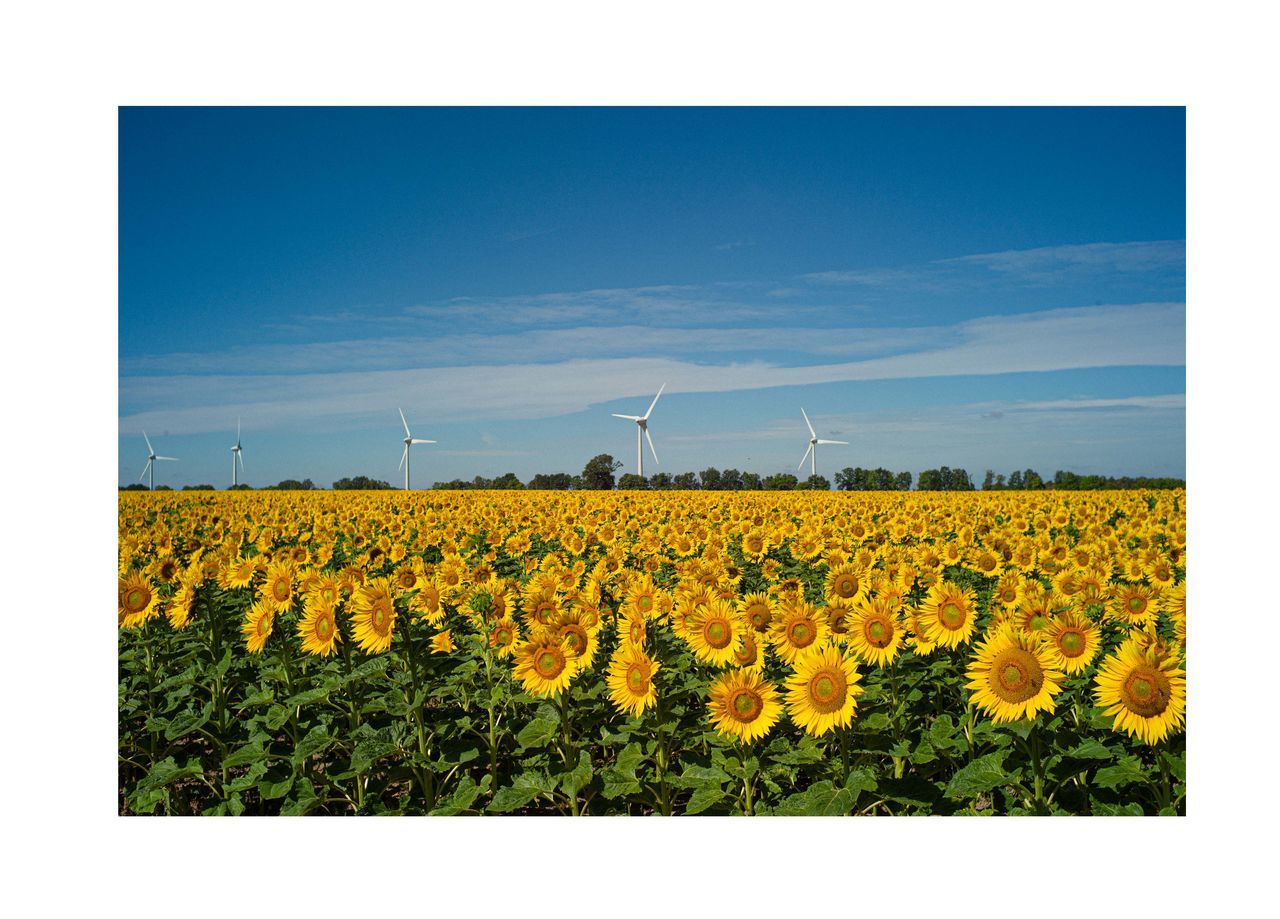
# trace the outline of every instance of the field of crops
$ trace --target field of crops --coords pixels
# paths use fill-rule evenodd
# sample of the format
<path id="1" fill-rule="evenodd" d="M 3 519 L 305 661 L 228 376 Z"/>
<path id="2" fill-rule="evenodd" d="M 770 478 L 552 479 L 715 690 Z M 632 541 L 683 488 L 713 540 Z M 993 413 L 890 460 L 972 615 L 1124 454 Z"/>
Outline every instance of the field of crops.
<path id="1" fill-rule="evenodd" d="M 128 814 L 1185 814 L 1185 493 L 1161 492 L 820 493 L 816 492 L 420 492 L 123 493 L 119 500 L 119 811 Z"/>

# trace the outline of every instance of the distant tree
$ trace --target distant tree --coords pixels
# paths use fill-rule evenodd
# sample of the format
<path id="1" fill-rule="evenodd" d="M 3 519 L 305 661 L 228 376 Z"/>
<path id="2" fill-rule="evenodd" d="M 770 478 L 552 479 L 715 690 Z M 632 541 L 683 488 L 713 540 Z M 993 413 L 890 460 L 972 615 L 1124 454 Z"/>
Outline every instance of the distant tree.
<path id="1" fill-rule="evenodd" d="M 269 490 L 315 490 L 315 485 L 309 478 L 301 481 L 290 479 L 286 479 L 273 486 L 268 487 Z"/>
<path id="2" fill-rule="evenodd" d="M 656 490 L 667 490 L 673 488 L 673 477 L 668 473 L 661 472 L 652 474 L 649 478 L 649 488 Z"/>
<path id="3" fill-rule="evenodd" d="M 870 475 L 873 489 L 884 491 L 894 490 L 894 474 L 889 470 L 882 467 L 877 467 Z"/>
<path id="4" fill-rule="evenodd" d="M 569 490 L 572 484 L 572 477 L 567 473 L 540 473 L 533 476 L 527 487 L 533 490 Z"/>
<path id="5" fill-rule="evenodd" d="M 159 491 L 173 491 L 172 487 L 167 485 L 162 485 L 160 486 L 156 486 L 154 490 Z"/>
<path id="6" fill-rule="evenodd" d="M 334 490 L 374 490 L 391 489 L 392 487 L 388 482 L 361 475 L 337 480 L 333 484 Z"/>
<path id="7" fill-rule="evenodd" d="M 700 484 L 703 490 L 721 490 L 721 473 L 714 466 L 704 470 L 699 474 Z"/>
<path id="8" fill-rule="evenodd" d="M 742 477 L 742 473 L 736 469 L 730 468 L 721 471 L 721 490 L 742 490 L 743 486 Z"/>
<path id="9" fill-rule="evenodd" d="M 760 476 L 756 473 L 744 472 L 742 475 L 742 487 L 746 490 L 760 490 L 762 487 L 762 481 Z"/>
<path id="10" fill-rule="evenodd" d="M 624 465 L 608 454 L 600 454 L 589 460 L 585 466 L 581 475 L 581 488 L 589 490 L 611 490 L 615 484 L 615 478 L 614 473 Z"/>
<path id="11" fill-rule="evenodd" d="M 991 490 L 994 488 L 995 480 L 995 475 L 992 469 L 987 469 L 982 484 L 982 490 Z"/>
<path id="12" fill-rule="evenodd" d="M 240 490 L 253 490 L 253 486 L 243 483 L 239 483 L 233 486 L 229 486 L 228 491 Z"/>
<path id="13" fill-rule="evenodd" d="M 798 484 L 798 479 L 794 474 L 788 473 L 776 473 L 764 478 L 762 483 L 764 490 L 794 490 Z"/>
<path id="14" fill-rule="evenodd" d="M 673 488 L 680 490 L 694 490 L 699 488 L 697 476 L 691 472 L 676 474 L 673 478 Z"/>
<path id="15" fill-rule="evenodd" d="M 854 475 L 855 471 L 853 467 L 846 467 L 836 473 L 834 478 L 836 489 L 846 491 L 853 490 L 855 480 Z"/>
<path id="16" fill-rule="evenodd" d="M 195 485 L 186 485 L 182 487 L 182 491 L 211 491 L 215 490 L 214 486 L 210 484 L 199 484 Z"/>
<path id="17" fill-rule="evenodd" d="M 1023 487 L 1030 490 L 1036 490 L 1041 489 L 1045 486 L 1043 480 L 1039 474 L 1033 470 L 1027 469 L 1022 473 Z"/>
<path id="18" fill-rule="evenodd" d="M 831 491 L 831 482 L 822 475 L 815 474 L 806 479 L 803 485 L 804 490 L 825 491 Z"/>
<path id="19" fill-rule="evenodd" d="M 492 488 L 492 481 L 477 474 L 471 482 L 471 487 L 480 490 Z"/>
<path id="20" fill-rule="evenodd" d="M 619 477 L 617 484 L 618 489 L 623 490 L 647 490 L 649 487 L 649 480 L 634 473 L 627 473 Z"/>
<path id="21" fill-rule="evenodd" d="M 940 470 L 936 469 L 929 469 L 920 473 L 917 482 L 917 489 L 923 491 L 936 491 L 943 490 L 943 478 Z"/>
<path id="22" fill-rule="evenodd" d="M 133 483 L 122 487 L 119 490 L 126 491 L 144 491 L 148 490 L 146 485 L 139 483 Z"/>
<path id="23" fill-rule="evenodd" d="M 1005 474 L 996 474 L 995 489 L 1002 490 L 1006 488 Z"/>
<path id="24" fill-rule="evenodd" d="M 909 472 L 900 472 L 894 478 L 894 489 L 901 491 L 907 491 L 911 490 L 912 482 L 912 474 Z"/>
<path id="25" fill-rule="evenodd" d="M 1008 476 L 1008 488 L 1013 489 L 1021 489 L 1024 487 L 1023 482 L 1023 472 L 1016 470 Z"/>
<path id="26" fill-rule="evenodd" d="M 572 476 L 570 483 L 570 488 L 573 490 L 582 490 L 588 487 L 585 483 L 583 476 L 581 474 Z"/>
<path id="27" fill-rule="evenodd" d="M 510 490 L 523 489 L 524 486 L 520 479 L 512 472 L 508 472 L 494 479 L 491 484 L 491 488 L 502 490 Z"/>

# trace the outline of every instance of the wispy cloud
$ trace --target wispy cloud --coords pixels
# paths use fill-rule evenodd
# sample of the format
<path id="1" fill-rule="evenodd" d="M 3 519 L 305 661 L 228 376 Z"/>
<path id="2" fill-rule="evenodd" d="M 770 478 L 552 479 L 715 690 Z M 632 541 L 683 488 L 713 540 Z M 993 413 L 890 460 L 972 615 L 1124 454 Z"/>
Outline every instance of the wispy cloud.
<path id="1" fill-rule="evenodd" d="M 669 380 L 668 393 L 723 392 L 846 381 L 1000 374 L 1115 366 L 1175 366 L 1185 364 L 1185 310 L 1181 303 L 1149 303 L 1064 309 L 970 320 L 942 331 L 917 332 L 911 352 L 851 361 L 786 366 L 774 361 L 734 361 L 715 365 L 670 357 L 579 357 L 547 363 L 510 362 L 451 367 L 432 366 L 403 369 L 270 376 L 261 374 L 193 376 L 189 374 L 124 377 L 119 398 L 132 411 L 121 419 L 121 433 L 134 433 L 146 426 L 183 433 L 223 429 L 228 405 L 250 406 L 262 424 L 304 426 L 318 418 L 355 419 L 386 411 L 405 400 L 405 393 L 420 393 L 418 417 L 430 420 L 539 418 L 574 413 L 618 398 L 647 396 L 653 380 Z"/>

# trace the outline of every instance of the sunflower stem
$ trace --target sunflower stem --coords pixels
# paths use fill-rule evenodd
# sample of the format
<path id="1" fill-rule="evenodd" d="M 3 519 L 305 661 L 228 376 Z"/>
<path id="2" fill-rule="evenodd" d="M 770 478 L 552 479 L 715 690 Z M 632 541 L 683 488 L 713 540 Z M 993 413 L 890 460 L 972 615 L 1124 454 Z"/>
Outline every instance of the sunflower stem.
<path id="1" fill-rule="evenodd" d="M 407 662 L 411 680 L 410 712 L 412 719 L 411 725 L 415 730 L 420 761 L 412 768 L 423 794 L 427 812 L 432 810 L 435 804 L 433 783 L 430 768 L 427 762 L 427 748 L 419 692 L 418 668 L 412 636 L 412 612 L 407 614 L 404 632 Z"/>
<path id="2" fill-rule="evenodd" d="M 1034 775 L 1034 801 L 1036 814 L 1044 814 L 1046 810 L 1044 795 L 1044 777 L 1038 720 L 1033 722 L 1030 733 L 1032 758 Z"/>
<path id="3" fill-rule="evenodd" d="M 568 703 L 569 692 L 567 687 L 559 693 L 559 706 L 562 734 L 561 754 L 566 769 L 572 769 L 576 766 L 571 737 Z M 569 795 L 570 813 L 575 817 L 580 815 L 576 792 Z"/>
<path id="4" fill-rule="evenodd" d="M 755 770 L 747 768 L 747 763 L 751 760 L 749 744 L 743 746 L 743 760 L 744 772 L 743 785 L 744 789 L 743 810 L 747 816 L 754 816 L 754 803 L 753 798 Z"/>
<path id="5" fill-rule="evenodd" d="M 351 694 L 349 699 L 350 717 L 352 736 L 352 751 L 350 759 L 354 760 L 355 740 L 355 733 L 359 727 L 360 721 L 359 708 L 357 700 L 357 690 L 351 679 L 353 670 L 351 661 L 350 642 L 345 640 L 341 642 L 347 682 Z M 353 770 L 355 774 L 355 803 L 357 812 L 363 809 L 364 801 L 363 773 Z"/>

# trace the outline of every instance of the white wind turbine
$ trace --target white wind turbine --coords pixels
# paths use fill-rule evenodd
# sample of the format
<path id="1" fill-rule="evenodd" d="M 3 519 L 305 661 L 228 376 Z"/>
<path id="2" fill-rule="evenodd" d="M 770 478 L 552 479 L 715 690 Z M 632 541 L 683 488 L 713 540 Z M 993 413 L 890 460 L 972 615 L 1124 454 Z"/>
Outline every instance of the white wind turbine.
<path id="1" fill-rule="evenodd" d="M 148 478 L 148 486 L 149 490 L 154 490 L 154 462 L 159 461 L 177 461 L 177 458 L 157 455 L 152 446 L 144 431 L 143 432 L 148 449 L 148 460 L 147 464 L 139 478 L 139 482 L 144 478 Z"/>
<path id="2" fill-rule="evenodd" d="M 816 475 L 816 445 L 848 445 L 848 442 L 833 440 L 819 439 L 803 408 L 802 414 L 811 435 L 808 448 L 797 469 L 801 469 L 806 458 L 811 460 L 811 476 Z"/>
<path id="3" fill-rule="evenodd" d="M 239 484 L 238 480 L 237 459 L 239 462 L 239 471 L 243 470 L 242 450 L 240 432 L 240 418 L 237 421 L 237 439 L 236 443 L 231 449 L 233 456 L 233 475 L 232 486 L 234 487 Z"/>
<path id="4" fill-rule="evenodd" d="M 644 416 L 635 416 L 613 413 L 613 416 L 633 421 L 637 424 L 637 467 L 639 476 L 643 478 L 643 440 L 647 440 L 655 462 L 659 462 L 647 425 L 648 420 L 654 408 L 666 385 L 664 381 Z"/>
<path id="5" fill-rule="evenodd" d="M 406 421 L 402 409 L 399 410 L 405 432 L 404 449 L 400 465 L 404 469 L 405 477 L 404 490 L 410 490 L 410 447 L 414 444 L 435 444 L 434 440 L 419 439 L 413 438 Z"/>

